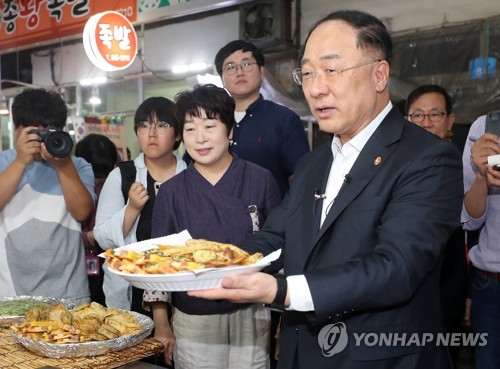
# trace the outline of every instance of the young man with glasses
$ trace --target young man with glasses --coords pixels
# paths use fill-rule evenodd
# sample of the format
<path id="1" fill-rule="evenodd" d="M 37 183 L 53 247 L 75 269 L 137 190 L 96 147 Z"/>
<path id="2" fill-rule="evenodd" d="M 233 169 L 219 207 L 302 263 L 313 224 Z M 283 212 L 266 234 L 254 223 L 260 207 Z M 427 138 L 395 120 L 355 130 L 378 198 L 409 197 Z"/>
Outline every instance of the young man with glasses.
<path id="1" fill-rule="evenodd" d="M 465 233 L 462 227 L 458 227 L 447 242 L 443 257 L 443 262 L 440 279 L 441 297 L 441 303 L 444 331 L 448 333 L 460 333 L 462 329 L 462 322 L 464 318 L 467 286 L 467 265 L 465 249 Z M 433 84 L 418 86 L 408 96 L 406 103 L 406 118 L 442 139 L 450 139 L 451 131 L 456 115 L 452 112 L 453 102 L 451 97 L 444 87 Z M 453 367 L 457 367 L 460 345 L 450 347 L 450 351 Z"/>
<path id="2" fill-rule="evenodd" d="M 254 44 L 241 40 L 231 41 L 219 50 L 215 58 L 215 67 L 222 80 L 224 86 L 236 102 L 235 118 L 236 124 L 233 129 L 231 145 L 231 150 L 241 158 L 261 166 L 271 171 L 277 181 L 282 198 L 288 189 L 291 177 L 299 160 L 310 150 L 303 124 L 298 115 L 286 107 L 264 99 L 260 93 L 260 89 L 264 76 L 264 55 Z"/>

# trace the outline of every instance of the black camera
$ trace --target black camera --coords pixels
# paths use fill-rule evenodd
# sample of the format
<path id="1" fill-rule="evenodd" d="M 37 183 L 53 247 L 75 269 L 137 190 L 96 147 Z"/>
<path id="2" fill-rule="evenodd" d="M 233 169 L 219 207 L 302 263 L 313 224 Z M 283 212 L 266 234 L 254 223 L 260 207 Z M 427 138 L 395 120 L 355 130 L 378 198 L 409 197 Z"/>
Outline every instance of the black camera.
<path id="1" fill-rule="evenodd" d="M 30 134 L 36 134 L 40 137 L 46 148 L 49 153 L 55 157 L 64 157 L 68 155 L 71 151 L 73 147 L 73 141 L 71 137 L 67 132 L 63 131 L 58 131 L 54 126 L 49 126 L 42 130 L 34 129 L 27 132 Z"/>

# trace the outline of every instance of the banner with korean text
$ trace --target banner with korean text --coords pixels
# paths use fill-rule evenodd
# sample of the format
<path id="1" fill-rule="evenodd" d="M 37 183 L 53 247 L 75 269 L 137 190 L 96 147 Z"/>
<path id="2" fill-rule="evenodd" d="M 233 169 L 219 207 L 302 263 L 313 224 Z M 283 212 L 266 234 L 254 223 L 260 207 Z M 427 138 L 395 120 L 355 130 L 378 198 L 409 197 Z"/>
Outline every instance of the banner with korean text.
<path id="1" fill-rule="evenodd" d="M 82 34 L 86 22 L 92 15 L 111 10 L 119 12 L 132 22 L 137 21 L 137 0 L 116 0 L 112 1 L 100 0 L 0 0 L 0 51 L 59 39 L 63 37 L 77 36 Z"/>

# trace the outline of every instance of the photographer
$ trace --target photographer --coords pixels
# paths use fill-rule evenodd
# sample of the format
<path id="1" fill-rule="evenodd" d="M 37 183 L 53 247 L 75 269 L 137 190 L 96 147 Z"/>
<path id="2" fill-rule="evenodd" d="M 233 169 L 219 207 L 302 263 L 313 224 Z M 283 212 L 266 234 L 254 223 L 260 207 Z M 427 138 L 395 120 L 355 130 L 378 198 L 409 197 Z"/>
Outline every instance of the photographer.
<path id="1" fill-rule="evenodd" d="M 464 190 L 465 194 L 462 216 L 463 228 L 469 231 L 479 230 L 479 237 L 476 244 L 470 244 L 469 258 L 472 265 L 471 281 L 471 300 L 472 306 L 467 306 L 466 319 L 472 323 L 472 328 L 475 333 L 488 333 L 488 345 L 475 347 L 475 363 L 477 368 L 500 368 L 500 356 L 498 352 L 500 345 L 500 317 L 499 313 L 500 299 L 500 227 L 500 171 L 496 170 L 488 161 L 489 156 L 500 155 L 500 125 L 498 121 L 499 110 L 476 119 L 471 125 L 465 145 L 463 155 Z"/>
<path id="2" fill-rule="evenodd" d="M 43 138 L 52 133 L 47 127 L 52 126 L 59 132 L 64 128 L 67 116 L 66 104 L 58 94 L 40 89 L 28 89 L 15 96 L 12 108 L 12 113 L 15 130 L 16 147 L 0 153 L 0 296 L 35 295 L 68 299 L 68 307 L 90 302 L 90 295 L 86 273 L 84 250 L 82 246 L 80 222 L 86 219 L 94 206 L 94 177 L 90 164 L 69 154 L 61 157 L 61 152 L 49 153 L 46 146 L 58 146 L 61 142 L 47 140 L 43 143 Z"/>

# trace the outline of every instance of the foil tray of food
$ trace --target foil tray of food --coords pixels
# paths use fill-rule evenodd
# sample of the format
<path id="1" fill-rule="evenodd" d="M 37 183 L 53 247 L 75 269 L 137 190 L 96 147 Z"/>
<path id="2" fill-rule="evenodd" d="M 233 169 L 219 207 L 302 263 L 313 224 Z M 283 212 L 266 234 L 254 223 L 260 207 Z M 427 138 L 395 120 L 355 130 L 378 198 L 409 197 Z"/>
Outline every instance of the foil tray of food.
<path id="1" fill-rule="evenodd" d="M 183 291 L 220 288 L 224 276 L 247 274 L 260 271 L 280 256 L 280 249 L 265 257 L 258 253 L 251 255 L 235 245 L 220 243 L 202 239 L 192 239 L 185 231 L 179 234 L 148 240 L 108 250 L 99 256 L 106 258 L 106 266 L 109 271 L 120 276 L 125 279 L 132 285 L 141 289 L 165 291 Z"/>
<path id="2" fill-rule="evenodd" d="M 50 297 L 34 296 L 21 295 L 23 296 L 7 297 L 0 297 L 0 328 L 8 328 L 11 324 L 19 323 L 23 321 L 26 313 L 31 309 L 37 307 L 47 307 L 60 304 L 62 300 Z"/>
<path id="3" fill-rule="evenodd" d="M 51 338 L 51 342 L 47 342 L 41 339 L 30 338 L 30 335 L 23 334 L 19 331 L 19 327 L 11 326 L 10 333 L 14 340 L 36 354 L 42 356 L 53 358 L 90 356 L 104 355 L 113 352 L 122 350 L 136 345 L 140 343 L 150 335 L 154 326 L 153 320 L 145 315 L 130 311 L 119 310 L 122 312 L 132 314 L 135 318 L 136 322 L 140 325 L 140 329 L 135 334 L 128 334 L 113 338 L 96 341 L 92 341 L 73 343 L 67 343 L 63 340 L 57 341 L 58 343 L 53 343 L 56 335 L 65 335 L 60 333 L 64 329 L 59 329 L 44 335 Z M 35 328 L 38 323 L 41 330 L 49 330 L 53 328 L 44 325 L 45 322 L 33 321 L 32 323 Z M 68 337 L 67 342 L 71 342 L 74 337 Z M 88 321 L 94 319 L 90 316 L 85 318 Z M 100 330 L 100 333 L 106 334 L 106 332 Z M 113 328 L 107 327 L 111 330 Z"/>

